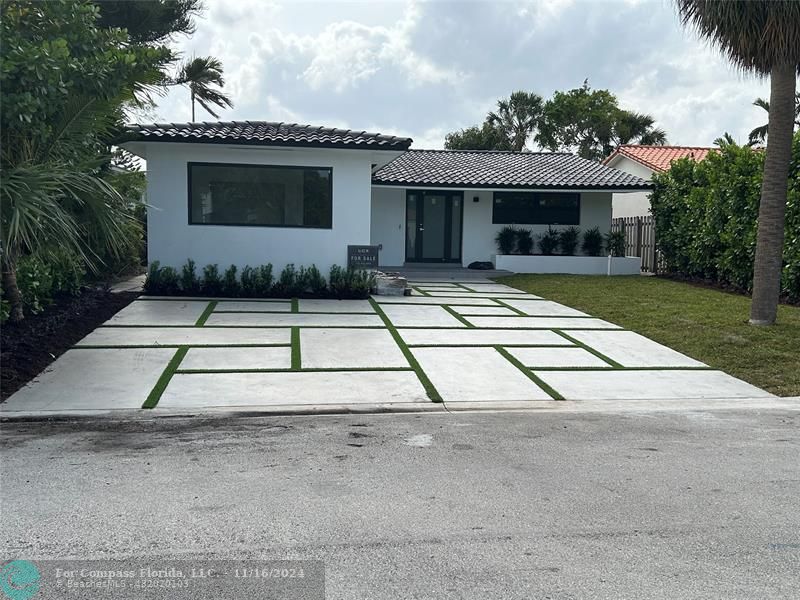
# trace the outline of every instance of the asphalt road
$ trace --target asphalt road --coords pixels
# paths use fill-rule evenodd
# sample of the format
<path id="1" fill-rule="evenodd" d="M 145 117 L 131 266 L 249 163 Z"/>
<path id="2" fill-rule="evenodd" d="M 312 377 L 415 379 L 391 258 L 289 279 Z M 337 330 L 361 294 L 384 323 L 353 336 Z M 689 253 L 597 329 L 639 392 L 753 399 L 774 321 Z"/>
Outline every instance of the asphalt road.
<path id="1" fill-rule="evenodd" d="M 317 559 L 324 561 L 327 598 L 479 598 L 666 598 L 797 598 L 800 586 L 800 411 L 765 411 L 617 414 L 496 413 L 212 419 L 165 419 L 158 421 L 2 424 L 2 546 L 6 558 L 143 559 L 179 558 L 198 564 L 210 558 Z M 233 583 L 228 597 L 259 597 Z"/>

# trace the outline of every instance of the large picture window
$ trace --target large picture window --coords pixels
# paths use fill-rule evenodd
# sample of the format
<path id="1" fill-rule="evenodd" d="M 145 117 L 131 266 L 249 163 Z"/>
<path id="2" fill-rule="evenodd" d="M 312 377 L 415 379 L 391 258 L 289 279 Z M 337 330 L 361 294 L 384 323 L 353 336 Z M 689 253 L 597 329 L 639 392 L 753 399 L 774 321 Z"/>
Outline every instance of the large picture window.
<path id="1" fill-rule="evenodd" d="M 494 192 L 492 222 L 496 224 L 529 224 L 578 225 L 580 218 L 580 194 L 576 193 L 536 192 Z"/>
<path id="2" fill-rule="evenodd" d="M 188 163 L 189 192 L 189 224 L 323 228 L 329 230 L 332 226 L 332 168 L 228 164 Z"/>

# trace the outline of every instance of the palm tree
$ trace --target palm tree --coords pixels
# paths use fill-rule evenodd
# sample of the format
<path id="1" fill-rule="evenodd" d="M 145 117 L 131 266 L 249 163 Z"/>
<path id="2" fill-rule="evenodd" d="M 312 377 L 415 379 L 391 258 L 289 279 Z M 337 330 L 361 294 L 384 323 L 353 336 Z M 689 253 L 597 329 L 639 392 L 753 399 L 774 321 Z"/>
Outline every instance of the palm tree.
<path id="1" fill-rule="evenodd" d="M 104 145 L 101 139 L 110 139 L 114 128 L 122 119 L 121 108 L 123 99 L 103 100 L 93 97 L 74 97 L 64 107 L 54 127 L 54 135 L 45 141 L 38 141 L 34 134 L 5 145 L 2 156 L 3 176 L 0 188 L 0 233 L 2 240 L 2 281 L 4 293 L 10 304 L 10 320 L 15 322 L 23 320 L 22 301 L 16 278 L 16 268 L 19 257 L 30 254 L 46 255 L 49 249 L 57 247 L 70 250 L 81 256 L 90 268 L 96 268 L 99 260 L 92 248 L 104 248 L 117 259 L 127 245 L 125 230 L 132 220 L 124 198 L 101 176 L 101 168 L 111 157 L 100 152 Z"/>
<path id="2" fill-rule="evenodd" d="M 211 108 L 211 104 L 221 108 L 233 107 L 233 102 L 226 94 L 212 86 L 224 87 L 223 67 L 221 61 L 213 57 L 194 57 L 182 65 L 177 77 L 172 81 L 176 85 L 186 86 L 190 89 L 192 112 L 192 121 L 195 121 L 195 100 L 216 119 L 219 115 Z"/>
<path id="3" fill-rule="evenodd" d="M 759 211 L 750 322 L 755 325 L 766 325 L 775 323 L 779 299 L 789 170 L 791 155 L 796 77 L 800 68 L 800 2 L 781 0 L 751 0 L 747 2 L 731 2 L 724 0 L 675 0 L 683 25 L 695 28 L 701 37 L 711 41 L 740 69 L 770 78 L 770 107 L 768 123 L 768 142 L 765 158 Z"/>
<path id="4" fill-rule="evenodd" d="M 487 115 L 486 122 L 502 131 L 508 139 L 512 150 L 519 151 L 525 149 L 528 138 L 537 127 L 542 114 L 543 106 L 543 98 L 534 92 L 516 91 L 507 99 L 500 99 L 497 104 L 497 112 L 491 112 Z"/>
<path id="5" fill-rule="evenodd" d="M 765 124 L 752 130 L 749 135 L 749 145 L 754 145 L 762 143 L 766 140 L 768 131 L 768 124 Z M 800 127 L 800 93 L 795 93 L 795 126 Z M 753 103 L 753 105 L 761 108 L 769 114 L 769 101 L 762 98 L 757 98 Z"/>

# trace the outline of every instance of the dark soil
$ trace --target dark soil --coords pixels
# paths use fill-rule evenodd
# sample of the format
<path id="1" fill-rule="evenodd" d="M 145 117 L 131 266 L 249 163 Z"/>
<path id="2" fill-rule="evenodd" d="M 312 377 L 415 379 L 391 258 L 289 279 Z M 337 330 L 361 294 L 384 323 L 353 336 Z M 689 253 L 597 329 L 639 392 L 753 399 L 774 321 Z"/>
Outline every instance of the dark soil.
<path id="1" fill-rule="evenodd" d="M 664 279 L 669 279 L 689 284 L 698 287 L 722 291 L 733 294 L 750 297 L 751 293 L 747 290 L 731 284 L 703 278 L 670 273 L 659 273 L 657 276 Z M 800 306 L 800 299 L 793 299 L 783 294 L 779 300 L 780 303 L 792 306 Z"/>
<path id="2" fill-rule="evenodd" d="M 26 316 L 25 320 L 17 324 L 5 323 L 0 332 L 0 401 L 4 400 L 32 379 L 63 353 L 85 336 L 135 299 L 139 294 L 134 292 L 112 293 L 106 289 L 88 288 L 80 296 L 65 296 L 58 298 L 40 314 Z"/>

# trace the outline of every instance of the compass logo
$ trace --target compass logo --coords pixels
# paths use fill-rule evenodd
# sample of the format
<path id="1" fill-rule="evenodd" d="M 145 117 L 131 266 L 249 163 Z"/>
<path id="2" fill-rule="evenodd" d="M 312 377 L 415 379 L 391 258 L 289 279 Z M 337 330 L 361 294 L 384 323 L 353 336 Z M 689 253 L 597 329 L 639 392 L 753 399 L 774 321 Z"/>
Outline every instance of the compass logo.
<path id="1" fill-rule="evenodd" d="M 10 600 L 27 600 L 34 597 L 38 593 L 40 586 L 40 573 L 37 567 L 32 562 L 25 560 L 13 560 L 0 567 L 0 589 L 6 598 Z"/>

